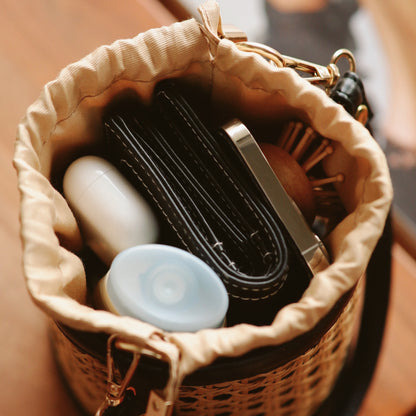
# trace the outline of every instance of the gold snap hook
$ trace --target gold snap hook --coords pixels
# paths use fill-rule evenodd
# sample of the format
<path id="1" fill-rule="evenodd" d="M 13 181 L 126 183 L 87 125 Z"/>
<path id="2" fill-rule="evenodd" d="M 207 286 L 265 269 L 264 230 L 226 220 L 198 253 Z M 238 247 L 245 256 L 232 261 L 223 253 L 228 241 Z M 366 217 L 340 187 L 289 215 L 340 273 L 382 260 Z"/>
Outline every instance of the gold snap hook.
<path id="1" fill-rule="evenodd" d="M 309 82 L 316 85 L 323 85 L 329 93 L 331 87 L 334 86 L 340 77 L 340 72 L 337 64 L 342 58 L 346 58 L 349 63 L 349 70 L 354 73 L 356 69 L 356 61 L 351 51 L 347 49 L 340 49 L 335 52 L 331 58 L 330 63 L 326 66 L 313 63 L 300 59 L 284 55 L 280 53 L 276 50 L 266 45 L 255 42 L 248 42 L 245 33 L 231 25 L 223 25 L 223 31 L 220 35 L 221 38 L 226 38 L 233 41 L 240 51 L 256 53 L 261 56 L 279 68 L 286 67 L 291 68 L 299 72 L 310 75 L 303 78 Z"/>
<path id="2" fill-rule="evenodd" d="M 345 58 L 348 60 L 349 64 L 349 71 L 354 72 L 356 71 L 356 63 L 355 58 L 351 51 L 347 49 L 343 48 L 336 51 L 331 58 L 330 63 L 330 64 L 337 65 L 340 59 Z"/>
<path id="3" fill-rule="evenodd" d="M 334 85 L 339 80 L 339 71 L 336 62 L 343 56 L 351 57 L 353 63 L 354 62 L 352 54 L 343 53 L 341 56 L 336 56 L 333 63 L 332 61 L 328 66 L 320 65 L 296 58 L 284 55 L 272 48 L 260 43 L 242 41 L 236 43 L 237 48 L 245 52 L 252 52 L 261 56 L 279 68 L 287 67 L 308 75 L 310 75 L 303 78 L 314 85 L 322 85 L 328 88 Z"/>

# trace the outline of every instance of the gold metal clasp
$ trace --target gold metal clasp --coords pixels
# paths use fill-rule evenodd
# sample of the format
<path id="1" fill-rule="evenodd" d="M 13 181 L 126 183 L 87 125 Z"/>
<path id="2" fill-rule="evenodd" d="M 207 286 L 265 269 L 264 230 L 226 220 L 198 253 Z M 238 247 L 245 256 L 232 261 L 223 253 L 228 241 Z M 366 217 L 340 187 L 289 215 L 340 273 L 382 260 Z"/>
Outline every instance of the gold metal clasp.
<path id="1" fill-rule="evenodd" d="M 338 68 L 335 64 L 331 63 L 327 66 L 320 65 L 303 60 L 283 55 L 284 62 L 284 66 L 287 67 L 292 68 L 298 71 L 311 75 L 311 76 L 304 78 L 312 84 L 322 85 L 328 88 L 332 87 L 338 80 L 340 76 L 340 73 Z"/>
<path id="2" fill-rule="evenodd" d="M 304 78 L 309 82 L 316 85 L 322 85 L 327 88 L 330 88 L 336 84 L 340 76 L 340 72 L 336 63 L 341 57 L 346 56 L 353 58 L 351 53 L 347 54 L 346 50 L 342 50 L 342 56 L 336 55 L 336 59 L 331 59 L 331 62 L 326 66 L 317 64 L 304 60 L 281 54 L 274 49 L 265 45 L 253 42 L 237 42 L 236 45 L 239 49 L 243 51 L 256 53 L 268 60 L 278 67 L 287 67 L 308 75 Z"/>
<path id="3" fill-rule="evenodd" d="M 352 52 L 347 49 L 341 49 L 335 52 L 327 66 L 317 64 L 304 60 L 281 54 L 276 50 L 266 45 L 260 43 L 247 41 L 247 36 L 240 30 L 232 26 L 228 26 L 224 25 L 221 36 L 233 41 L 240 50 L 247 52 L 253 52 L 258 54 L 279 68 L 286 67 L 291 68 L 301 73 L 307 74 L 304 78 L 311 83 L 317 85 L 321 85 L 325 87 L 327 91 L 336 84 L 340 77 L 340 72 L 337 64 L 340 59 L 345 58 L 349 61 L 349 70 L 355 73 L 356 64 Z"/>
<path id="4" fill-rule="evenodd" d="M 164 359 L 162 355 L 152 350 L 146 348 L 142 348 L 130 343 L 120 340 L 117 335 L 111 335 L 107 342 L 107 390 L 105 398 L 103 402 L 96 412 L 94 416 L 102 416 L 109 407 L 115 407 L 122 403 L 125 397 L 126 392 L 130 391 L 135 395 L 135 390 L 130 385 L 130 383 L 139 363 L 140 359 L 143 355 L 152 357 L 160 360 Z M 155 392 L 151 391 L 145 416 L 170 416 L 173 408 L 173 403 L 169 401 L 164 400 L 162 396 Z M 113 353 L 115 349 L 125 351 L 132 354 L 132 359 L 128 368 L 124 376 L 121 376 L 115 365 Z"/>

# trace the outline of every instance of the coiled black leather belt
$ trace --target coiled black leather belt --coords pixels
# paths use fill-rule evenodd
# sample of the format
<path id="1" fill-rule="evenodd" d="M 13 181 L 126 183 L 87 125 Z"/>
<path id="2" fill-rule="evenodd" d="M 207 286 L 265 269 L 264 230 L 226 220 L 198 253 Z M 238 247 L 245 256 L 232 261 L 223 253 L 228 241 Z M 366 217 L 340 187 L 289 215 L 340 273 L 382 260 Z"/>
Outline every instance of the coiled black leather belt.
<path id="1" fill-rule="evenodd" d="M 230 306 L 227 322 L 231 324 L 242 322 L 258 324 L 267 324 L 271 322 L 279 307 L 298 299 L 308 285 L 311 275 L 286 233 L 285 229 L 244 162 L 221 128 L 209 129 L 183 91 L 172 81 L 165 81 L 157 87 L 152 108 L 148 109 L 140 103 L 119 106 L 110 111 L 105 121 L 106 138 L 109 158 L 142 194 L 146 196 L 163 223 L 163 227 L 173 233 L 177 245 L 181 246 L 202 259 L 216 271 L 226 285 L 230 298 Z"/>

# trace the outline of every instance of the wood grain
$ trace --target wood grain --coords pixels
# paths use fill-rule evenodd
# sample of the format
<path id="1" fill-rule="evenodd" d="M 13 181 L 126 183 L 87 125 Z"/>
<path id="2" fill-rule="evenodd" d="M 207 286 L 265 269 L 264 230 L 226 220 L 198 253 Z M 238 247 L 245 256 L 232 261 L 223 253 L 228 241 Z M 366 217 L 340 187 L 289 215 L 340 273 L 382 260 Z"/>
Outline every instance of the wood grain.
<path id="1" fill-rule="evenodd" d="M 55 366 L 48 342 L 45 318 L 32 302 L 26 290 L 21 265 L 21 251 L 18 216 L 19 200 L 16 183 L 16 176 L 11 163 L 13 154 L 16 126 L 28 106 L 35 100 L 44 84 L 53 79 L 66 64 L 77 60 L 102 44 L 107 44 L 119 38 L 130 37 L 141 31 L 175 21 L 173 17 L 156 1 L 125 0 L 121 2 L 113 0 L 22 0 L 18 2 L 11 0 L 1 0 L 0 27 L 0 80 L 1 84 L 0 113 L 0 190 L 0 330 L 2 335 L 0 343 L 0 415 L 15 416 L 29 414 L 33 416 L 47 416 L 51 415 L 76 416 L 81 414 L 65 388 Z M 387 330 L 381 358 L 373 384 L 359 416 L 387 415 L 400 416 L 415 414 L 416 400 L 416 362 L 413 355 L 416 350 L 416 266 L 413 260 L 397 245 L 394 250 L 393 290 Z"/>

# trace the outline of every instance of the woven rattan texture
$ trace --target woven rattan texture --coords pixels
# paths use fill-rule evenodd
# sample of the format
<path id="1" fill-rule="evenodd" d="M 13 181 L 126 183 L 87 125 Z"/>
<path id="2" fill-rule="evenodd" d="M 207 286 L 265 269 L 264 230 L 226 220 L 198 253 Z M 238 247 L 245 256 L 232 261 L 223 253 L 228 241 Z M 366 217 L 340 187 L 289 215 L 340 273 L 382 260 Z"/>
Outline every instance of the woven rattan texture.
<path id="1" fill-rule="evenodd" d="M 94 414 L 97 409 L 104 399 L 107 385 L 107 368 L 106 364 L 81 351 L 65 336 L 54 322 L 51 322 L 50 329 L 51 339 L 56 359 L 58 363 L 63 376 L 69 388 L 80 405 L 90 414 Z"/>
<path id="2" fill-rule="evenodd" d="M 330 392 L 343 365 L 353 337 L 355 323 L 360 312 L 360 302 L 363 284 L 359 284 L 353 295 L 336 322 L 321 339 L 317 345 L 295 359 L 269 372 L 240 380 L 205 386 L 182 386 L 176 406 L 176 415 L 222 416 L 232 415 L 257 416 L 263 415 L 304 416 L 313 414 Z M 89 414 L 93 414 L 104 398 L 106 386 L 106 364 L 79 350 L 59 329 L 56 325 L 52 324 L 52 341 L 57 359 L 67 383 L 77 399 Z"/>

